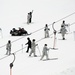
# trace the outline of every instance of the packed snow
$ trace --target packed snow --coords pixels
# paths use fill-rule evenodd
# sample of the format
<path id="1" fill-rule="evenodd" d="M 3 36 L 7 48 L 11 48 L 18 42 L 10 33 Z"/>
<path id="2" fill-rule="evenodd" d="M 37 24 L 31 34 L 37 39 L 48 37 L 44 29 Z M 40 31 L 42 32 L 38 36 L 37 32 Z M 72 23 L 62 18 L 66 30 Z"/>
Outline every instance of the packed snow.
<path id="1" fill-rule="evenodd" d="M 11 52 L 14 53 L 15 53 L 15 60 L 13 64 L 14 65 L 12 68 L 12 75 L 75 75 L 75 32 L 74 34 L 75 28 L 75 24 L 71 25 L 73 23 L 75 22 L 75 14 L 69 16 L 67 15 L 71 14 L 75 12 L 75 1 L 73 0 L 61 0 L 63 1 L 58 0 L 54 1 L 56 0 L 11 0 L 13 1 L 7 0 L 0 0 L 0 28 L 3 30 L 0 30 L 0 75 L 10 75 L 10 64 L 13 60 L 14 59 L 13 55 L 7 56 L 6 53 L 6 45 L 9 39 L 12 43 L 12 47 Z M 53 48 L 54 34 L 53 36 L 52 32 L 53 34 L 52 23 L 55 22 L 54 27 L 58 32 L 60 30 L 61 26 L 63 20 L 65 20 L 66 24 L 71 24 L 69 32 L 65 35 L 66 40 L 62 40 L 62 38 L 61 34 L 57 33 L 56 38 L 56 43 L 55 48 L 57 48 L 56 50 L 50 49 L 48 54 L 50 59 L 51 60 L 45 60 L 45 56 L 44 58 L 44 61 L 39 59 L 41 58 L 40 54 L 40 52 L 42 56 L 42 53 L 43 47 L 45 43 L 48 44 L 48 47 Z M 27 43 L 27 37 L 30 37 L 31 41 L 32 39 L 36 39 L 36 43 L 38 44 L 38 47 L 36 47 L 36 53 L 37 57 L 32 57 L 34 56 L 29 57 L 29 53 L 26 53 L 27 46 L 24 44 Z M 33 34 L 26 36 L 11 36 L 10 34 L 10 30 L 13 28 L 19 29 L 17 28 L 21 27 L 25 28 L 28 32 Z M 50 29 L 49 33 L 50 35 L 50 37 L 48 38 L 44 38 L 44 30 L 45 24 L 48 24 Z M 27 13 L 33 10 L 34 10 L 32 16 L 32 23 L 28 25 L 26 22 L 27 22 Z M 58 21 L 57 23 L 56 21 Z M 67 16 L 69 17 L 66 17 Z"/>

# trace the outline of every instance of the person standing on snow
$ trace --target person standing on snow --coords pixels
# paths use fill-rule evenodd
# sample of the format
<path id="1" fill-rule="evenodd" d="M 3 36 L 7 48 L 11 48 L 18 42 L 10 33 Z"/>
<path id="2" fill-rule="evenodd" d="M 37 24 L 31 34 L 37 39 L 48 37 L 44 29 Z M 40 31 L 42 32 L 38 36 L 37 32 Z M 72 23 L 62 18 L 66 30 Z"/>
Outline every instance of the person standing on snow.
<path id="1" fill-rule="evenodd" d="M 70 32 L 70 24 L 65 24 L 65 23 L 64 19 L 61 25 L 62 26 L 64 26 L 66 28 L 67 32 Z"/>
<path id="2" fill-rule="evenodd" d="M 62 21 L 61 27 L 64 26 L 65 28 L 66 25 L 64 19 L 63 22 Z"/>
<path id="3" fill-rule="evenodd" d="M 11 53 L 11 41 L 9 39 L 8 42 L 6 45 L 6 51 L 7 49 L 6 55 L 10 55 Z"/>
<path id="4" fill-rule="evenodd" d="M 35 43 L 35 39 L 33 39 L 31 45 L 31 51 L 29 55 L 30 56 L 31 56 L 33 52 L 34 56 L 35 57 L 36 57 L 35 50 L 35 49 L 38 44 Z"/>
<path id="5" fill-rule="evenodd" d="M 30 22 L 30 13 L 28 13 L 27 18 L 27 24 L 31 23 Z"/>
<path id="6" fill-rule="evenodd" d="M 40 60 L 42 60 L 45 55 L 46 57 L 47 61 L 49 58 L 48 59 L 48 54 L 49 48 L 47 48 L 47 44 L 45 44 L 43 48 L 42 55 Z"/>
<path id="7" fill-rule="evenodd" d="M 45 30 L 45 38 L 49 37 L 49 32 L 50 28 L 49 30 L 47 23 L 45 26 L 44 32 Z"/>
<path id="8" fill-rule="evenodd" d="M 27 16 L 27 24 L 31 23 L 32 21 L 32 17 L 33 9 L 31 13 L 30 11 Z"/>
<path id="9" fill-rule="evenodd" d="M 27 38 L 28 42 L 24 45 L 27 45 L 28 43 L 27 52 L 26 50 L 27 54 L 29 51 L 29 47 L 31 50 L 31 41 L 29 37 Z"/>
<path id="10" fill-rule="evenodd" d="M 62 25 L 60 31 L 60 32 L 62 35 L 62 39 L 65 40 L 65 35 L 67 31 L 65 27 Z"/>
<path id="11" fill-rule="evenodd" d="M 33 9 L 32 12 L 29 13 L 30 17 L 29 19 L 29 23 L 33 22 L 32 21 L 32 17 Z"/>
<path id="12" fill-rule="evenodd" d="M 62 26 L 63 26 L 68 30 L 66 31 L 70 31 L 69 24 L 65 24 L 65 23 L 64 19 L 61 25 Z"/>

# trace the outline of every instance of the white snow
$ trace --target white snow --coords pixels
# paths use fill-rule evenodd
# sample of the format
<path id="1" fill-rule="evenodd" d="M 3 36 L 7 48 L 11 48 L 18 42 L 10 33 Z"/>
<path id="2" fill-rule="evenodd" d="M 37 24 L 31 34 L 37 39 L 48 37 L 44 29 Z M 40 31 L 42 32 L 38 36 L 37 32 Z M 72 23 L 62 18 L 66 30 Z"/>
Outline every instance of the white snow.
<path id="1" fill-rule="evenodd" d="M 50 49 L 49 54 L 49 56 L 50 60 L 46 61 L 40 61 L 40 54 L 38 49 L 36 46 L 36 55 L 37 53 L 38 57 L 29 57 L 29 52 L 27 55 L 26 51 L 26 48 L 25 48 L 22 50 L 19 49 L 23 49 L 22 48 L 22 44 L 24 48 L 25 47 L 26 47 L 25 43 L 27 42 L 27 37 L 30 37 L 32 41 L 32 39 L 36 39 L 37 42 L 41 53 L 42 55 L 42 50 L 45 43 L 49 44 L 48 45 L 48 47 L 53 47 L 53 35 L 49 37 L 51 38 L 41 39 L 44 38 L 44 29 L 41 30 L 35 33 L 32 32 L 34 32 L 39 29 L 44 27 L 46 23 L 47 24 L 52 24 L 52 23 L 61 19 L 62 20 L 56 23 L 55 23 L 54 27 L 58 30 L 60 29 L 62 22 L 64 20 L 65 20 L 67 24 L 71 24 L 75 22 L 75 14 L 72 15 L 64 19 L 63 19 L 62 18 L 69 15 L 70 14 L 74 12 L 75 12 L 75 0 L 40 0 L 0 0 L 0 28 L 2 28 L 2 31 L 0 31 L 0 71 L 0 75 L 10 75 L 10 69 L 9 65 L 13 60 L 14 59 L 13 55 L 7 56 L 5 55 L 6 51 L 6 44 L 8 40 L 11 40 L 12 42 L 12 53 L 15 52 L 17 53 L 15 55 L 16 57 L 13 68 L 12 69 L 12 75 L 75 75 L 75 40 L 73 31 L 75 31 L 75 25 L 74 23 L 71 27 L 70 25 L 70 30 L 69 34 L 66 35 L 66 40 L 62 40 L 61 34 L 58 34 L 57 32 L 56 47 L 59 50 L 54 50 Z M 34 34 L 32 34 L 28 36 L 11 36 L 9 33 L 10 31 L 14 26 L 17 30 L 19 26 L 20 27 L 24 27 L 30 34 L 31 32 Z M 34 10 L 33 14 L 32 23 L 28 25 L 26 24 L 27 18 L 27 13 L 33 10 Z M 52 26 L 49 26 L 50 30 L 50 34 L 52 34 L 53 30 L 52 31 Z M 23 39 L 17 40 L 15 39 L 18 39 L 21 38 Z M 2 57 L 6 57 L 6 58 L 5 58 Z M 21 50 L 19 51 L 17 50 Z M 14 41 L 15 40 L 15 43 Z M 17 51 L 19 52 L 16 52 Z"/>

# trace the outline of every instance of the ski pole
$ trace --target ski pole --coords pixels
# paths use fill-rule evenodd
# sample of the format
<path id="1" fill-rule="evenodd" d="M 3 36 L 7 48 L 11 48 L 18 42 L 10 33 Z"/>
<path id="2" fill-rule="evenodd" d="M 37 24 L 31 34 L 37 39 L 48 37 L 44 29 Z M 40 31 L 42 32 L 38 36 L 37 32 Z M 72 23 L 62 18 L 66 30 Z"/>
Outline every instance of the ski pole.
<path id="1" fill-rule="evenodd" d="M 41 57 L 41 53 L 38 45 L 37 46 L 38 50 Z"/>
<path id="2" fill-rule="evenodd" d="M 52 48 L 49 48 L 48 51 L 48 57 L 49 55 L 49 50 Z"/>

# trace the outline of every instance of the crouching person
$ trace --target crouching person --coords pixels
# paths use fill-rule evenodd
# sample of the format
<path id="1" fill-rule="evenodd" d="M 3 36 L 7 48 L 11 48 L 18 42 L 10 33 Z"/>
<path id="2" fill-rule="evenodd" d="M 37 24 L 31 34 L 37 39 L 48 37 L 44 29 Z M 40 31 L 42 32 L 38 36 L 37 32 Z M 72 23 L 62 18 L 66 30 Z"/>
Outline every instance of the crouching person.
<path id="1" fill-rule="evenodd" d="M 45 44 L 43 48 L 42 55 L 40 60 L 42 60 L 45 55 L 46 57 L 46 59 L 49 60 L 48 55 L 49 48 L 47 48 L 47 44 Z"/>
<path id="2" fill-rule="evenodd" d="M 35 54 L 36 46 L 39 45 L 35 43 L 35 39 L 33 39 L 31 45 L 31 51 L 29 55 L 30 56 L 31 56 L 33 52 L 35 58 L 37 55 Z"/>

